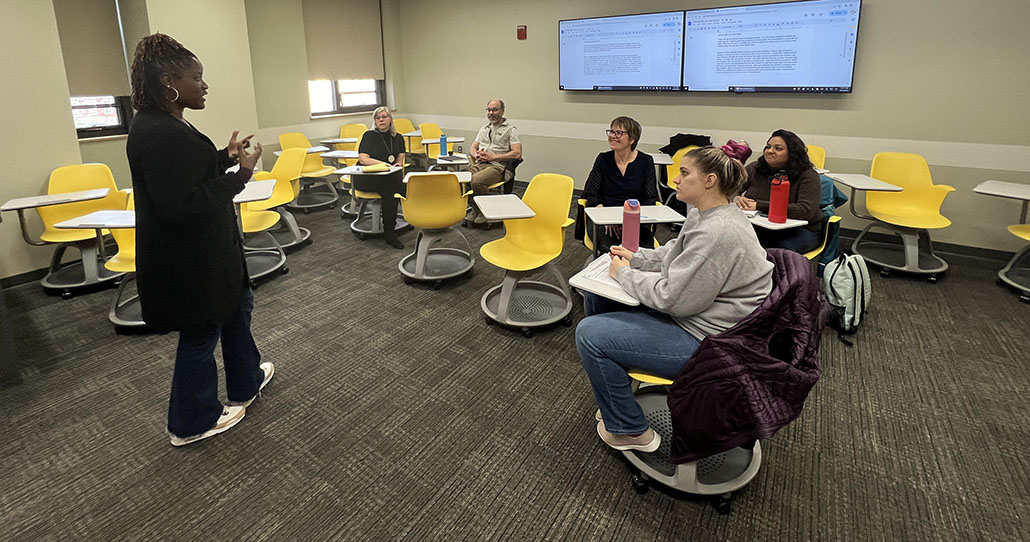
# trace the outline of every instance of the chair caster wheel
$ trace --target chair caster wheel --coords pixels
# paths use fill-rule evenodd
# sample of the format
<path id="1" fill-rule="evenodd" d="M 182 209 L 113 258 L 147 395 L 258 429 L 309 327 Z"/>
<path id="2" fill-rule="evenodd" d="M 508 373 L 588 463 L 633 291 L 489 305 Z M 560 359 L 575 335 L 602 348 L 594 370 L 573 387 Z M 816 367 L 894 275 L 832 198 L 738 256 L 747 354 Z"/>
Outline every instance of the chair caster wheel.
<path id="1" fill-rule="evenodd" d="M 523 337 L 527 338 L 531 338 L 533 335 L 533 330 L 527 327 L 525 327 L 521 329 L 521 333 Z"/>
<path id="2" fill-rule="evenodd" d="M 633 474 L 631 477 L 631 481 L 633 488 L 637 494 L 644 494 L 648 492 L 649 488 L 649 484 L 648 480 L 639 474 Z"/>
<path id="3" fill-rule="evenodd" d="M 280 274 L 286 274 L 289 272 L 289 268 L 287 267 L 283 267 L 279 270 Z"/>
<path id="4" fill-rule="evenodd" d="M 60 295 L 63 300 L 65 300 L 69 299 L 73 297 L 73 293 L 69 290 L 63 290 Z"/>
<path id="5" fill-rule="evenodd" d="M 432 285 L 432 289 L 435 290 L 439 290 L 442 284 L 442 281 L 436 280 Z"/>
<path id="6" fill-rule="evenodd" d="M 304 208 L 303 211 L 304 214 L 308 214 L 310 213 L 310 209 L 306 208 Z"/>
<path id="7" fill-rule="evenodd" d="M 890 271 L 887 269 L 881 269 L 880 272 L 880 276 L 885 278 L 889 278 L 890 276 Z"/>
<path id="8" fill-rule="evenodd" d="M 488 316 L 485 317 L 485 321 L 488 326 L 491 326 L 495 324 L 495 321 L 491 318 Z"/>
<path id="9" fill-rule="evenodd" d="M 469 223 L 467 219 L 463 219 L 461 223 L 461 226 L 465 228 L 467 228 L 469 227 Z"/>
<path id="10" fill-rule="evenodd" d="M 405 276 L 403 279 L 404 284 L 409 285 L 414 284 L 415 282 L 415 280 L 409 277 Z"/>
<path id="11" fill-rule="evenodd" d="M 256 290 L 258 287 L 258 285 L 256 281 L 252 280 L 250 280 L 249 285 L 252 290 Z"/>
<path id="12" fill-rule="evenodd" d="M 1020 301 L 1026 304 L 1030 304 L 1030 295 L 1028 295 L 1024 294 L 1019 296 Z"/>
<path id="13" fill-rule="evenodd" d="M 571 327 L 572 323 L 572 319 L 567 316 L 561 320 L 561 324 L 565 327 Z"/>
<path id="14" fill-rule="evenodd" d="M 306 239 L 303 244 L 306 246 L 309 245 L 313 244 L 313 240 L 310 238 Z"/>
<path id="15" fill-rule="evenodd" d="M 725 496 L 719 496 L 712 499 L 711 503 L 713 507 L 720 515 L 726 515 L 732 512 L 732 507 L 730 497 Z"/>
<path id="16" fill-rule="evenodd" d="M 936 284 L 938 279 L 936 275 L 929 275 L 926 280 L 930 283 L 932 284 Z"/>
<path id="17" fill-rule="evenodd" d="M 365 234 L 361 232 L 353 232 L 355 236 L 356 237 L 360 240 L 365 240 Z"/>

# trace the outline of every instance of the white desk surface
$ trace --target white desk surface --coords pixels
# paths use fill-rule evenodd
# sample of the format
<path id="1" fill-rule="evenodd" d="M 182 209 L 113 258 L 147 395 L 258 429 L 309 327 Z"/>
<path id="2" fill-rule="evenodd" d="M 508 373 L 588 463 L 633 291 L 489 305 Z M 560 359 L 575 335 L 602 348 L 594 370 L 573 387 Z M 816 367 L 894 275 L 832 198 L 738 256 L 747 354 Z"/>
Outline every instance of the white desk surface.
<path id="1" fill-rule="evenodd" d="M 1026 184 L 992 180 L 987 180 L 977 185 L 973 190 L 977 193 L 981 194 L 1021 200 L 1027 201 L 1030 200 L 1030 184 Z"/>
<path id="2" fill-rule="evenodd" d="M 437 158 L 437 162 L 442 165 L 468 165 L 470 161 L 467 154 L 459 153 L 455 153 L 451 155 L 441 155 Z"/>
<path id="3" fill-rule="evenodd" d="M 641 207 L 641 217 L 640 221 L 642 224 L 669 223 L 682 222 L 686 218 L 668 206 L 649 205 Z M 623 206 L 610 206 L 608 207 L 589 207 L 584 209 L 587 216 L 595 225 L 615 225 L 622 224 L 623 214 Z"/>
<path id="4" fill-rule="evenodd" d="M 453 143 L 461 143 L 465 142 L 465 137 L 447 137 L 448 144 Z M 436 145 L 440 144 L 439 138 L 435 139 L 422 139 L 421 142 L 424 145 Z"/>
<path id="5" fill-rule="evenodd" d="M 321 144 L 326 145 L 343 144 L 356 143 L 359 138 L 332 138 L 330 139 L 319 140 Z"/>
<path id="6" fill-rule="evenodd" d="M 904 190 L 900 187 L 862 174 L 853 174 L 831 173 L 828 176 L 832 179 L 841 183 L 855 190 L 896 192 Z"/>
<path id="7" fill-rule="evenodd" d="M 306 152 L 309 154 L 320 153 L 325 152 L 331 150 L 327 147 L 323 146 L 314 146 L 306 148 Z M 274 155 L 278 156 L 282 153 L 281 149 L 280 151 L 274 151 Z"/>
<path id="8" fill-rule="evenodd" d="M 655 166 L 665 166 L 673 164 L 672 157 L 664 153 L 647 153 L 652 156 Z"/>
<path id="9" fill-rule="evenodd" d="M 797 219 L 786 218 L 785 223 L 777 223 L 771 222 L 768 218 L 768 216 L 758 213 L 753 216 L 749 216 L 748 219 L 752 224 L 770 230 L 783 230 L 808 225 L 808 221 Z"/>
<path id="10" fill-rule="evenodd" d="M 421 134 L 422 135 L 420 130 L 416 130 L 409 132 L 401 134 L 405 137 L 413 138 L 414 137 L 421 137 Z"/>
<path id="11" fill-rule="evenodd" d="M 581 271 L 569 279 L 570 286 L 589 292 L 632 306 L 640 306 L 639 301 L 627 293 L 619 283 L 608 274 L 611 260 L 610 254 L 602 254 Z"/>
<path id="12" fill-rule="evenodd" d="M 98 229 L 126 229 L 135 227 L 135 215 L 134 211 L 128 210 L 105 210 L 93 212 L 83 216 L 63 221 L 54 225 L 55 228 L 66 229 L 83 229 L 87 228 Z"/>
<path id="13" fill-rule="evenodd" d="M 345 159 L 357 159 L 359 156 L 359 152 L 355 150 L 335 150 L 331 151 L 322 153 L 321 158 Z"/>
<path id="14" fill-rule="evenodd" d="M 514 194 L 505 194 L 503 195 L 483 195 L 475 196 L 474 200 L 483 216 L 488 220 L 497 220 L 530 218 L 535 216 L 535 212 L 523 202 L 519 196 Z"/>
<path id="15" fill-rule="evenodd" d="M 365 173 L 361 171 L 361 165 L 355 165 L 338 169 L 333 173 L 343 175 L 352 175 L 356 174 L 371 175 L 387 175 L 399 171 L 403 168 L 399 166 L 388 166 L 390 170 L 383 172 L 373 172 Z"/>
<path id="16" fill-rule="evenodd" d="M 814 167 L 815 171 L 819 174 L 821 175 L 825 175 L 830 173 L 830 170 L 823 168 Z"/>
<path id="17" fill-rule="evenodd" d="M 0 209 L 0 211 L 9 211 L 85 201 L 100 199 L 106 197 L 109 193 L 109 188 L 100 188 L 91 190 L 18 198 L 7 201 Z"/>
<path id="18" fill-rule="evenodd" d="M 274 179 L 259 181 L 251 181 L 246 184 L 244 190 L 237 194 L 233 199 L 234 204 L 239 204 L 248 202 L 265 200 L 271 197 L 276 180 Z"/>
<path id="19" fill-rule="evenodd" d="M 421 176 L 442 175 L 455 175 L 457 178 L 459 183 L 467 183 L 471 182 L 471 172 L 465 171 L 452 172 L 448 171 L 433 171 L 431 172 L 413 172 L 406 174 L 402 182 L 407 183 L 411 177 Z"/>

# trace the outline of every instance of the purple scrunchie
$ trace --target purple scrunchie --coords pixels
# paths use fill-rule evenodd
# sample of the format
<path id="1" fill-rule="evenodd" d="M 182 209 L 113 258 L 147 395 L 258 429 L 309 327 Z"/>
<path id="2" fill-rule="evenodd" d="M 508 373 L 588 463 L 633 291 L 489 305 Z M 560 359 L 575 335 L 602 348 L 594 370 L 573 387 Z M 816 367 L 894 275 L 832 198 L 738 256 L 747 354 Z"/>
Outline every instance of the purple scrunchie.
<path id="1" fill-rule="evenodd" d="M 727 141 L 728 142 L 719 148 L 728 156 L 738 160 L 743 163 L 752 155 L 752 149 L 748 146 L 746 142 L 737 142 L 731 139 Z"/>

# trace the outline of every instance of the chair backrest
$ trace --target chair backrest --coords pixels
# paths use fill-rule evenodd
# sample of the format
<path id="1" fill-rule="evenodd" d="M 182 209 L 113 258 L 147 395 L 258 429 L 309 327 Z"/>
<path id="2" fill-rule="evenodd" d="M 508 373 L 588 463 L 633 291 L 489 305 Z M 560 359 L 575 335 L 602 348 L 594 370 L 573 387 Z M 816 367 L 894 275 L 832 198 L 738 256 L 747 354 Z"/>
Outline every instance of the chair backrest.
<path id="1" fill-rule="evenodd" d="M 439 139 L 443 133 L 440 127 L 435 123 L 420 123 L 419 128 L 422 134 L 422 139 Z M 427 155 L 430 159 L 436 159 L 439 155 L 441 151 L 440 145 L 429 145 L 425 147 Z M 448 142 L 447 149 L 448 152 L 453 151 L 453 144 Z"/>
<path id="2" fill-rule="evenodd" d="M 415 131 L 415 128 L 413 124 L 409 119 L 403 118 L 394 118 L 394 127 L 398 134 L 403 134 Z M 425 154 L 425 149 L 421 144 L 419 138 L 411 138 L 405 137 L 406 152 L 417 154 Z"/>
<path id="3" fill-rule="evenodd" d="M 699 147 L 696 145 L 689 145 L 676 151 L 672 158 L 672 164 L 666 166 L 667 178 L 666 182 L 667 186 L 675 190 L 676 187 L 673 181 L 679 174 L 680 168 L 683 158 L 689 151 Z"/>
<path id="4" fill-rule="evenodd" d="M 299 194 L 300 188 L 299 181 L 306 156 L 306 150 L 299 148 L 290 148 L 282 151 L 270 172 L 255 172 L 254 179 L 259 180 L 276 179 L 272 195 L 268 200 L 245 203 L 250 210 L 264 210 L 274 208 L 294 201 Z"/>
<path id="5" fill-rule="evenodd" d="M 135 256 L 136 250 L 135 237 L 135 228 L 112 228 L 110 232 L 115 241 L 119 251 L 105 265 L 108 269 L 118 272 L 135 272 Z M 134 199 L 131 193 L 127 197 L 126 210 L 134 211 Z"/>
<path id="6" fill-rule="evenodd" d="M 352 123 L 341 126 L 339 138 L 358 138 L 358 141 L 354 143 L 344 143 L 335 145 L 336 150 L 347 150 L 358 151 L 361 137 L 368 129 L 366 125 L 362 123 Z M 357 159 L 344 159 L 343 162 L 349 166 L 355 165 L 358 161 Z"/>
<path id="7" fill-rule="evenodd" d="M 573 192 L 573 179 L 566 175 L 550 173 L 542 173 L 535 176 L 530 182 L 522 198 L 523 202 L 535 212 L 535 216 L 529 219 L 505 220 L 506 239 L 523 249 L 535 252 L 559 254 L 562 250 L 564 239 L 564 231 L 562 227 L 568 218 Z"/>
<path id="8" fill-rule="evenodd" d="M 87 164 L 63 166 L 52 171 L 48 185 L 48 195 L 104 188 L 110 189 L 108 195 L 101 199 L 41 207 L 36 209 L 44 225 L 44 234 L 59 232 L 53 226 L 54 224 L 101 210 L 121 210 L 125 208 L 125 193 L 118 190 L 112 172 L 106 164 L 98 163 L 87 163 Z M 84 230 L 80 232 L 88 238 L 95 235 L 95 230 Z M 80 230 L 59 230 L 66 233 Z"/>
<path id="9" fill-rule="evenodd" d="M 438 229 L 447 228 L 461 222 L 466 212 L 467 198 L 462 192 L 457 176 L 452 172 L 416 172 L 407 174 L 406 198 L 403 207 L 404 219 L 415 227 L 425 229 Z"/>
<path id="10" fill-rule="evenodd" d="M 806 145 L 810 161 L 811 161 L 815 168 L 823 169 L 825 168 L 826 152 L 825 148 L 817 145 Z"/>
<path id="11" fill-rule="evenodd" d="M 298 148 L 307 149 L 312 146 L 308 138 L 302 132 L 284 133 L 279 135 L 280 146 L 284 150 L 292 148 Z M 305 155 L 302 171 L 305 173 L 321 170 L 325 166 L 319 153 L 311 153 Z"/>
<path id="12" fill-rule="evenodd" d="M 871 214 L 901 207 L 924 209 L 927 202 L 936 203 L 941 198 L 933 192 L 933 182 L 927 162 L 922 156 L 910 153 L 892 152 L 882 152 L 874 155 L 870 172 L 870 177 L 901 187 L 903 190 L 899 192 L 884 192 L 870 191 L 866 193 L 866 205 Z M 939 205 L 933 210 L 939 210 Z"/>

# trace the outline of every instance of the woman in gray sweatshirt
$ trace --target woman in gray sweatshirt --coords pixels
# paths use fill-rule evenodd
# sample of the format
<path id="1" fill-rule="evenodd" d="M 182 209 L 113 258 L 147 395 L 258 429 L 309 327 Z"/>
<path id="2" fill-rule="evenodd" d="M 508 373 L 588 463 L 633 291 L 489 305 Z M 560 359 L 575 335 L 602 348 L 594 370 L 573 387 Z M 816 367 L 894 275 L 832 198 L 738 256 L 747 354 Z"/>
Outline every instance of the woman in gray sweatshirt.
<path id="1" fill-rule="evenodd" d="M 731 201 L 747 177 L 736 147 L 702 147 L 686 154 L 676 179 L 677 199 L 693 205 L 677 238 L 656 249 L 640 249 L 636 254 L 618 246 L 612 247 L 610 273 L 626 291 L 641 302 L 641 307 L 630 307 L 590 293 L 584 294 L 586 316 L 577 327 L 576 340 L 582 363 L 590 379 L 599 408 L 597 431 L 606 444 L 620 450 L 635 449 L 651 452 L 660 447 L 660 435 L 649 428 L 645 416 L 633 396 L 628 370 L 635 369 L 674 380 L 706 336 L 727 330 L 755 310 L 772 289 L 772 267 L 748 220 Z"/>

